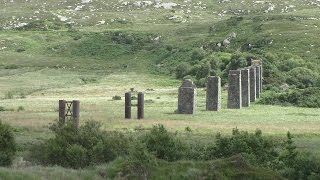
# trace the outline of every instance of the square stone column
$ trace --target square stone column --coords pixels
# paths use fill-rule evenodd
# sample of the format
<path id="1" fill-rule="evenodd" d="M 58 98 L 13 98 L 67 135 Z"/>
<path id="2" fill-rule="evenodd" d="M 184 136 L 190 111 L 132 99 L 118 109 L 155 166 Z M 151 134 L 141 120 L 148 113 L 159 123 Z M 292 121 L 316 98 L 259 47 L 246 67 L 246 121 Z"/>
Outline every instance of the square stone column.
<path id="1" fill-rule="evenodd" d="M 228 84 L 228 101 L 227 105 L 228 109 L 241 109 L 242 105 L 241 90 L 241 71 L 239 70 L 231 70 L 229 71 Z"/>
<path id="2" fill-rule="evenodd" d="M 242 107 L 249 107 L 250 105 L 250 78 L 249 69 L 241 69 L 241 89 L 242 103 Z"/>
<path id="3" fill-rule="evenodd" d="M 206 91 L 206 110 L 209 111 L 219 111 L 221 108 L 221 78 L 219 77 L 213 76 L 209 76 L 208 79 Z"/>
<path id="4" fill-rule="evenodd" d="M 179 89 L 178 102 L 178 113 L 183 114 L 194 114 L 196 110 L 196 87 L 190 79 L 187 79 L 186 81 L 185 79 L 182 85 Z"/>
<path id="5" fill-rule="evenodd" d="M 250 102 L 255 102 L 256 100 L 256 68 L 252 66 L 250 68 L 249 66 L 250 80 Z"/>

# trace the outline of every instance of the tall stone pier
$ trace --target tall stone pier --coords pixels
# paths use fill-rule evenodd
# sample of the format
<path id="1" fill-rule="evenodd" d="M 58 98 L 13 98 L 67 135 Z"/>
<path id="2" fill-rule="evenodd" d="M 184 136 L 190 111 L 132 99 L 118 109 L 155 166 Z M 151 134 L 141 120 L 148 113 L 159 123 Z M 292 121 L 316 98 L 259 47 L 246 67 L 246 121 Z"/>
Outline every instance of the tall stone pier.
<path id="1" fill-rule="evenodd" d="M 250 68 L 249 66 L 250 80 L 250 102 L 255 102 L 256 100 L 256 68 L 252 66 Z"/>
<path id="2" fill-rule="evenodd" d="M 196 110 L 196 87 L 190 79 L 186 79 L 183 83 L 179 89 L 178 102 L 178 113 L 183 114 L 194 114 Z"/>
<path id="3" fill-rule="evenodd" d="M 241 93 L 242 103 L 242 107 L 249 107 L 250 105 L 250 76 L 249 69 L 241 69 Z"/>
<path id="4" fill-rule="evenodd" d="M 228 109 L 239 109 L 242 107 L 241 88 L 241 71 L 239 70 L 231 70 L 229 71 L 228 84 L 228 101 L 227 105 Z"/>
<path id="5" fill-rule="evenodd" d="M 213 76 L 209 76 L 208 79 L 206 91 L 206 110 L 209 111 L 219 111 L 221 108 L 221 78 L 219 77 Z"/>
<path id="6" fill-rule="evenodd" d="M 260 74 L 259 72 L 260 80 L 260 85 L 259 88 L 260 86 L 259 91 L 261 94 L 263 87 L 263 69 L 262 60 L 251 60 L 251 66 L 260 66 Z"/>
<path id="7" fill-rule="evenodd" d="M 260 74 L 261 76 L 260 70 L 261 70 L 260 66 L 255 66 L 256 72 L 256 98 L 260 98 L 261 86 L 260 88 L 261 84 L 261 79 L 259 78 L 261 78 Z"/>

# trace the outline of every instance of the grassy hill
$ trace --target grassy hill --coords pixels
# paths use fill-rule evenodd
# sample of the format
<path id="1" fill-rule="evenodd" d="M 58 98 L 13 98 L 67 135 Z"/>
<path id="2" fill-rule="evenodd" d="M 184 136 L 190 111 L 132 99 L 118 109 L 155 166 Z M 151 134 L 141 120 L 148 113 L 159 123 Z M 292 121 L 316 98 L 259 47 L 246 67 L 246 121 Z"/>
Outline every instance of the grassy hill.
<path id="1" fill-rule="evenodd" d="M 286 107 L 254 104 L 249 108 L 238 111 L 226 109 L 226 88 L 223 92 L 223 111 L 215 113 L 205 112 L 205 90 L 198 88 L 198 110 L 195 115 L 186 116 L 173 113 L 177 107 L 177 88 L 180 84 L 180 79 L 175 78 L 176 68 L 181 63 L 188 63 L 191 69 L 188 73 L 200 84 L 207 74 L 205 68 L 210 63 L 210 75 L 220 75 L 225 82 L 229 63 L 235 52 L 239 53 L 246 58 L 262 58 L 266 64 L 265 84 L 280 85 L 286 82 L 287 74 L 296 67 L 308 68 L 318 76 L 320 71 L 319 60 L 319 31 L 320 25 L 319 2 L 315 0 L 296 1 L 292 0 L 281 2 L 273 0 L 265 1 L 240 0 L 198 1 L 187 0 L 155 1 L 72 0 L 68 1 L 12 0 L 3 0 L 0 5 L 0 120 L 14 126 L 19 148 L 19 157 L 24 157 L 31 146 L 52 136 L 47 125 L 54 122 L 58 117 L 57 107 L 59 99 L 79 99 L 81 103 L 81 123 L 92 120 L 104 122 L 103 128 L 110 131 L 115 130 L 133 134 L 143 129 L 148 130 L 152 125 L 160 123 L 165 125 L 172 131 L 182 132 L 189 126 L 197 137 L 206 139 L 218 132 L 228 134 L 232 128 L 237 127 L 250 131 L 260 129 L 269 136 L 276 137 L 283 136 L 288 130 L 297 135 L 296 142 L 300 150 L 307 150 L 319 156 L 320 132 L 318 109 L 294 107 Z M 146 91 L 146 120 L 123 121 L 124 93 L 132 88 L 136 91 Z M 122 101 L 111 100 L 116 95 L 122 96 Z M 0 169 L 5 174 L 13 169 Z M 229 43 L 223 43 L 227 38 Z"/>

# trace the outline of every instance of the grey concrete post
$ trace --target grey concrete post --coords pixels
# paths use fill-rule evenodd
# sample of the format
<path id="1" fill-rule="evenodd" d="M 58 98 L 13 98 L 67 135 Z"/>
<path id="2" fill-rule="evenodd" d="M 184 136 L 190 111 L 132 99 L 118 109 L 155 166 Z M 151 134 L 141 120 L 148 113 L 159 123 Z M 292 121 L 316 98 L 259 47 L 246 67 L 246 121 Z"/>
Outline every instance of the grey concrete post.
<path id="1" fill-rule="evenodd" d="M 72 104 L 73 112 L 73 117 L 74 125 L 76 129 L 79 129 L 80 125 L 80 101 L 78 100 L 73 100 Z"/>
<path id="2" fill-rule="evenodd" d="M 239 70 L 231 70 L 229 71 L 228 84 L 228 100 L 227 107 L 230 109 L 240 109 L 242 106 L 241 89 L 241 71 Z"/>
<path id="3" fill-rule="evenodd" d="M 250 78 L 249 69 L 241 69 L 241 89 L 242 103 L 242 107 L 249 107 L 250 105 Z"/>
<path id="4" fill-rule="evenodd" d="M 260 95 L 262 93 L 263 87 L 263 68 L 262 63 L 261 61 L 260 70 Z"/>
<path id="5" fill-rule="evenodd" d="M 187 79 L 186 81 L 185 79 L 182 85 L 179 89 L 178 102 L 178 113 L 183 114 L 194 114 L 196 110 L 196 87 L 191 80 Z"/>
<path id="6" fill-rule="evenodd" d="M 261 78 L 260 80 L 260 66 L 256 66 L 255 69 L 256 67 L 256 97 L 257 99 L 260 98 L 260 84 L 261 86 L 260 82 Z"/>
<path id="7" fill-rule="evenodd" d="M 250 102 L 255 102 L 256 100 L 256 68 L 252 66 L 250 68 L 249 66 L 250 76 Z"/>
<path id="8" fill-rule="evenodd" d="M 144 117 L 144 93 L 140 92 L 139 94 L 138 92 L 138 102 L 137 117 L 139 119 L 143 119 Z"/>
<path id="9" fill-rule="evenodd" d="M 206 110 L 209 111 L 219 111 L 221 108 L 221 79 L 220 77 L 212 76 L 210 77 L 208 77 L 208 79 L 206 91 Z"/>
<path id="10" fill-rule="evenodd" d="M 66 115 L 65 117 L 66 113 L 66 101 L 64 100 L 59 100 L 59 121 L 61 125 L 65 125 L 66 123 Z"/>
<path id="11" fill-rule="evenodd" d="M 131 119 L 131 92 L 127 92 L 126 94 L 125 92 L 125 119 Z"/>

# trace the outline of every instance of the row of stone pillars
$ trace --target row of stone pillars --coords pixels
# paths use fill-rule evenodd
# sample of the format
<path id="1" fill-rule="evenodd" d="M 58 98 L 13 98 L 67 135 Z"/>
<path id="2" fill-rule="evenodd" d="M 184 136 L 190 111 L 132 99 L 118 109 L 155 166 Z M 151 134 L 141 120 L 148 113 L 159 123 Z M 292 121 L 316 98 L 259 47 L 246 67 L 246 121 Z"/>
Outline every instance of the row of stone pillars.
<path id="1" fill-rule="evenodd" d="M 196 87 L 190 79 L 186 79 L 183 83 L 179 89 L 178 102 L 178 113 L 183 114 L 194 114 L 196 110 Z M 206 110 L 209 111 L 219 111 L 221 108 L 221 77 L 212 76 L 208 77 L 206 101 Z"/>
<path id="2" fill-rule="evenodd" d="M 262 91 L 262 64 L 261 60 L 252 60 L 250 67 L 245 68 L 238 70 L 230 70 L 228 80 L 228 98 L 227 107 L 230 109 L 239 109 L 242 107 L 249 107 L 251 102 L 255 102 L 257 98 L 260 98 L 260 94 Z M 191 80 L 187 79 L 183 83 L 179 89 L 178 102 L 178 113 L 183 114 L 194 114 L 196 110 L 196 87 Z M 212 76 L 208 78 L 206 93 L 206 111 L 219 111 L 221 108 L 221 81 L 220 77 Z"/>
<path id="3" fill-rule="evenodd" d="M 74 124 L 75 128 L 79 129 L 80 119 L 80 101 L 78 100 L 69 101 L 63 100 L 59 100 L 59 120 L 60 124 L 64 126 L 67 122 L 68 119 L 72 120 Z"/>
<path id="4" fill-rule="evenodd" d="M 132 115 L 131 111 L 132 103 L 132 96 L 131 92 L 127 92 L 126 94 L 125 92 L 125 119 L 131 119 L 131 115 Z M 137 118 L 139 119 L 143 119 L 144 117 L 144 93 L 140 92 L 138 93 L 137 114 Z"/>
<path id="5" fill-rule="evenodd" d="M 228 85 L 229 83 L 228 92 L 228 102 L 227 107 L 230 109 L 239 109 L 243 107 L 249 107 L 251 102 L 254 102 L 259 98 L 262 91 L 262 65 L 260 60 L 254 60 L 250 63 L 253 64 L 249 67 L 237 70 L 230 70 L 229 72 Z"/>

